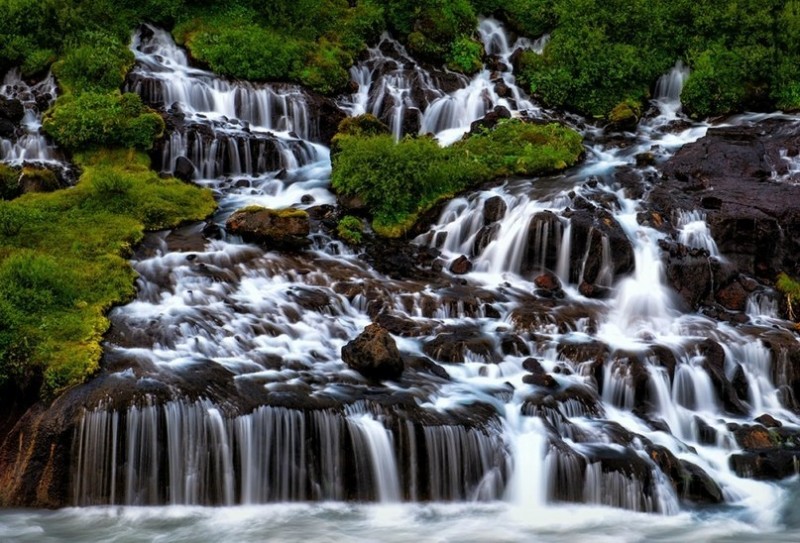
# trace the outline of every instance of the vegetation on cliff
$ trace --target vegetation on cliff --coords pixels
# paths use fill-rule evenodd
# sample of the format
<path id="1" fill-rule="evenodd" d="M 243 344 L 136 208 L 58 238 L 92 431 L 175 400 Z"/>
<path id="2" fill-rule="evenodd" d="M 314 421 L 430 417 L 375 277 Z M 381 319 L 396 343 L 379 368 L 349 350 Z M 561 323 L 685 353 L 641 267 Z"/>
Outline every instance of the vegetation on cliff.
<path id="1" fill-rule="evenodd" d="M 111 306 L 126 301 L 134 295 L 134 272 L 125 258 L 146 229 L 166 228 L 187 220 L 199 220 L 211 213 L 216 205 L 209 191 L 198 189 L 174 179 L 162 179 L 149 168 L 149 160 L 144 154 L 125 150 L 82 153 L 74 158 L 84 172 L 75 188 L 48 193 L 30 193 L 12 201 L 0 202 L 0 388 L 11 380 L 17 388 L 25 388 L 43 378 L 45 391 L 54 392 L 81 381 L 96 370 L 101 353 L 100 342 L 109 324 L 105 314 Z"/>
<path id="2" fill-rule="evenodd" d="M 562 170 L 576 163 L 583 153 L 582 138 L 578 133 L 559 124 L 530 124 L 517 120 L 504 120 L 491 129 L 483 129 L 448 147 L 442 147 L 431 137 L 407 137 L 396 143 L 392 136 L 376 131 L 371 116 L 365 116 L 363 130 L 353 119 L 344 122 L 334 141 L 336 151 L 333 157 L 332 187 L 342 195 L 358 197 L 366 206 L 373 219 L 372 227 L 380 236 L 400 237 L 415 223 L 419 215 L 441 201 L 470 187 L 496 178 L 519 175 L 538 175 Z"/>

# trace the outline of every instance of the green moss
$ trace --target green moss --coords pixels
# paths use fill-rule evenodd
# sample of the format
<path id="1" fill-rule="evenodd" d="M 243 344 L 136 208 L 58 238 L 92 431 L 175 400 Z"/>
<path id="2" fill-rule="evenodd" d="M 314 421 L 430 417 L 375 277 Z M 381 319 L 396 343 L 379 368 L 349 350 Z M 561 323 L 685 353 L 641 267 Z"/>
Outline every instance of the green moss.
<path id="1" fill-rule="evenodd" d="M 349 244 L 356 245 L 361 243 L 363 236 L 363 223 L 360 219 L 351 215 L 347 215 L 340 220 L 337 226 L 337 233 L 339 237 Z"/>
<path id="2" fill-rule="evenodd" d="M 139 96 L 131 93 L 101 93 L 86 92 L 78 95 L 69 94 L 59 97 L 54 106 L 44 117 L 43 128 L 61 147 L 73 152 L 94 147 L 134 147 L 140 149 L 150 149 L 155 139 L 161 136 L 164 130 L 164 122 L 161 116 L 143 105 Z"/>
<path id="3" fill-rule="evenodd" d="M 396 144 L 390 135 L 349 136 L 338 134 L 336 140 L 339 151 L 333 158 L 332 186 L 335 190 L 350 196 L 358 196 L 367 206 L 373 217 L 373 229 L 380 235 L 396 238 L 412 227 L 419 215 L 437 203 L 473 185 L 499 177 L 519 175 L 531 176 L 561 170 L 575 163 L 583 153 L 581 135 L 560 125 L 537 125 L 511 120 L 497 124 L 497 128 L 476 134 L 449 147 L 443 148 L 433 139 L 426 137 L 407 137 Z"/>
<path id="4" fill-rule="evenodd" d="M 27 194 L 11 202 L 0 202 L 0 330 L 0 385 L 13 381 L 18 388 L 33 381 L 36 375 L 44 376 L 45 392 L 52 393 L 82 381 L 97 369 L 101 352 L 100 341 L 109 324 L 105 314 L 112 305 L 124 302 L 133 296 L 135 274 L 125 258 L 133 244 L 140 240 L 144 230 L 168 227 L 187 220 L 198 220 L 210 214 L 215 206 L 211 193 L 172 179 L 162 179 L 149 169 L 149 159 L 144 155 L 126 151 L 105 151 L 75 157 L 84 172 L 75 188 L 48 193 Z M 20 359 L 19 346 L 24 346 L 27 355 Z"/>
<path id="5" fill-rule="evenodd" d="M 17 169 L 2 163 L 0 163 L 0 199 L 9 200 L 19 196 L 20 192 L 20 186 L 19 181 L 20 173 Z"/>
<path id="6" fill-rule="evenodd" d="M 251 206 L 246 206 L 237 210 L 236 213 L 254 213 L 265 212 L 271 215 L 282 218 L 308 218 L 308 213 L 304 210 L 293 208 L 285 208 L 277 209 L 267 208 L 257 205 L 249 205 Z"/>
<path id="7" fill-rule="evenodd" d="M 60 185 L 56 174 L 50 169 L 27 166 L 22 168 L 19 178 L 19 182 L 20 188 L 27 192 L 49 192 L 59 189 Z"/>

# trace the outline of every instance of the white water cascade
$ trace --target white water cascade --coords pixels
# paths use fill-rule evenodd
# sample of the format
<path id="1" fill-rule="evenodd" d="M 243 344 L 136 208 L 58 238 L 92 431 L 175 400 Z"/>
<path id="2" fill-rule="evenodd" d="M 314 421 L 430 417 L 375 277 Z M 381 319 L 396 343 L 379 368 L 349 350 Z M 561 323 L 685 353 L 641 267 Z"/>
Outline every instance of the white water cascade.
<path id="1" fill-rule="evenodd" d="M 511 181 L 451 200 L 429 232 L 415 240 L 420 251 L 442 252 L 432 259 L 444 272 L 400 278 L 379 271 L 319 228 L 311 250 L 283 254 L 229 239 L 205 240 L 197 227 L 153 235 L 133 263 L 140 276 L 138 299 L 112 312 L 113 327 L 107 350 L 108 376 L 137 391 L 130 403 L 88 405 L 75 438 L 75 504 L 245 504 L 305 501 L 509 501 L 528 517 L 545 518 L 572 502 L 671 515 L 693 500 L 732 503 L 751 519 L 770 519 L 782 488 L 746 478 L 749 457 L 736 436 L 766 410 L 788 429 L 799 424 L 787 385 L 787 359 L 770 335 L 788 333 L 777 320 L 764 327 L 753 314 L 741 328 L 680 310 L 666 278 L 658 242 L 670 239 L 721 258 L 701 215 L 675 218 L 673 235 L 639 223 L 641 195 L 629 194 L 616 181 L 617 169 L 636 167 L 635 154 L 658 149 L 662 157 L 705 134 L 706 124 L 675 132 L 664 128 L 676 109 L 642 125 L 627 146 L 616 147 L 587 130 L 588 162 L 565 175 Z M 298 90 L 224 82 L 188 66 L 181 50 L 155 29 L 133 41 L 138 63 L 130 86 L 164 109 L 184 112 L 186 124 L 173 126 L 171 135 L 195 133 L 201 154 L 179 140 L 164 152 L 164 168 L 183 155 L 193 161 L 200 182 L 217 188 L 221 209 L 217 224 L 239 205 L 312 207 L 306 194 L 318 204 L 335 201 L 327 187 L 330 165 L 326 148 L 311 142 L 318 119 L 311 118 Z M 506 105 L 514 115 L 537 107 L 513 86 L 513 73 L 499 75 L 512 94 L 496 96 L 497 78 L 487 69 L 473 79 L 422 70 L 387 36 L 352 73 L 359 91 L 339 102 L 352 114 L 374 112 L 400 135 L 432 129 L 444 144 L 496 105 Z M 407 367 L 398 380 L 372 383 L 343 363 L 340 349 L 375 320 L 391 332 Z M 479 29 L 488 53 L 505 61 L 517 46 L 537 48 L 527 41 L 512 46 L 499 23 L 486 19 Z M 251 137 L 264 144 L 264 164 L 247 171 L 240 141 Z M 456 278 L 446 266 L 462 254 L 472 259 L 472 271 Z M 241 166 L 217 166 L 222 137 Z M 558 284 L 546 289 L 540 279 L 549 273 Z M 659 99 L 675 99 L 673 90 L 664 90 Z"/>
<path id="2" fill-rule="evenodd" d="M 0 86 L 0 96 L 13 100 L 18 100 L 24 109 L 24 113 L 20 125 L 22 132 L 11 139 L 0 137 L 0 161 L 16 166 L 28 163 L 61 167 L 63 158 L 53 145 L 44 136 L 41 131 L 42 116 L 44 112 L 56 98 L 56 82 L 51 74 L 36 84 L 30 85 L 24 81 L 17 70 L 10 70 L 4 77 Z"/>

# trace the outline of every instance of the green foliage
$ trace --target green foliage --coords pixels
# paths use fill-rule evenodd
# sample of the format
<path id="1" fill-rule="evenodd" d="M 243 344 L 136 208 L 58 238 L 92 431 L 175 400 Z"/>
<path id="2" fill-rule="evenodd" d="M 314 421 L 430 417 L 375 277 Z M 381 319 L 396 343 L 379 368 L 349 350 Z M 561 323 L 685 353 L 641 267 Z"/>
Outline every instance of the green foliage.
<path id="1" fill-rule="evenodd" d="M 309 51 L 299 69 L 291 74 L 304 85 L 324 94 L 333 94 L 344 90 L 351 79 L 347 68 L 353 64 L 353 59 L 348 53 L 325 39 L 321 39 L 317 45 Z"/>
<path id="2" fill-rule="evenodd" d="M 38 373 L 43 376 L 46 392 L 51 393 L 82 381 L 97 369 L 101 352 L 100 341 L 109 324 L 105 314 L 112 305 L 127 301 L 134 293 L 133 282 L 135 275 L 125 258 L 133 244 L 140 240 L 144 229 L 158 229 L 205 217 L 215 208 L 211 193 L 172 179 L 162 179 L 149 169 L 149 160 L 145 155 L 124 151 L 105 151 L 76 157 L 84 172 L 75 188 L 48 193 L 27 194 L 11 202 L 0 202 L 0 367 L 0 387 L 10 378 L 18 387 Z"/>
<path id="3" fill-rule="evenodd" d="M 347 215 L 340 220 L 337 226 L 337 235 L 346 242 L 352 245 L 356 245 L 361 243 L 363 236 L 363 223 L 360 219 L 351 215 Z"/>
<path id="4" fill-rule="evenodd" d="M 483 64 L 482 59 L 483 51 L 483 47 L 481 43 L 465 36 L 461 36 L 452 43 L 447 62 L 448 68 L 468 74 L 474 74 L 481 70 Z"/>
<path id="5" fill-rule="evenodd" d="M 787 316 L 790 320 L 797 321 L 798 310 L 800 310 L 800 282 L 796 281 L 784 273 L 780 273 L 777 278 L 776 285 L 777 290 L 785 295 L 786 303 Z"/>
<path id="6" fill-rule="evenodd" d="M 104 92 L 118 90 L 121 86 L 128 71 L 133 66 L 134 60 L 133 53 L 121 42 L 113 36 L 104 33 L 92 32 L 80 36 L 77 45 L 68 49 L 62 60 L 53 65 L 53 70 L 63 88 L 68 92 Z"/>
<path id="7" fill-rule="evenodd" d="M 271 80 L 287 80 L 294 66 L 300 62 L 303 57 L 303 45 L 289 37 L 255 25 L 235 26 L 210 27 L 190 34 L 186 42 L 196 59 L 209 65 L 212 70 L 219 74 L 237 78 L 266 81 Z"/>
<path id="8" fill-rule="evenodd" d="M 20 183 L 19 185 L 20 172 L 16 169 L 0 162 L 0 199 L 5 200 L 9 200 L 19 196 L 20 192 Z"/>
<path id="9" fill-rule="evenodd" d="M 575 163 L 583 152 L 580 134 L 559 125 L 536 125 L 515 121 L 500 122 L 495 129 L 481 132 L 444 149 L 433 139 L 426 137 L 407 137 L 396 144 L 390 135 L 359 136 L 337 135 L 338 154 L 333 157 L 332 187 L 340 193 L 360 196 L 373 216 L 373 227 L 378 234 L 390 237 L 400 236 L 413 225 L 419 215 L 440 201 L 476 184 L 499 177 L 514 175 L 536 175 L 563 169 Z"/>
<path id="10" fill-rule="evenodd" d="M 43 128 L 60 146 L 71 151 L 103 146 L 130 147 L 141 149 L 151 149 L 154 140 L 163 134 L 164 123 L 161 117 L 144 106 L 139 96 L 131 93 L 122 94 L 116 93 L 103 94 L 86 92 L 78 95 L 65 95 L 58 98 L 55 105 L 44 118 Z"/>

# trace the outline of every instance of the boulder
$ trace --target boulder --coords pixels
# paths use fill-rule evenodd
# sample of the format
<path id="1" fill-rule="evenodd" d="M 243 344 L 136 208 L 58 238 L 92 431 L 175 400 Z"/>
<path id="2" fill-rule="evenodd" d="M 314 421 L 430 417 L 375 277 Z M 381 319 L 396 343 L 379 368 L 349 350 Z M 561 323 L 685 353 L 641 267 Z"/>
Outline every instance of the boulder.
<path id="1" fill-rule="evenodd" d="M 369 379 L 376 380 L 396 380 L 402 375 L 405 365 L 394 340 L 386 329 L 374 323 L 367 326 L 361 334 L 342 348 L 341 353 L 343 361 L 351 368 L 357 371 Z"/>
<path id="2" fill-rule="evenodd" d="M 176 178 L 189 183 L 195 176 L 196 169 L 191 160 L 184 156 L 181 156 L 177 158 L 173 174 Z"/>
<path id="3" fill-rule="evenodd" d="M 483 211 L 484 223 L 486 225 L 502 220 L 507 212 L 507 205 L 501 196 L 493 196 L 486 200 L 484 203 Z"/>
<path id="4" fill-rule="evenodd" d="M 34 192 L 51 192 L 60 189 L 61 185 L 55 171 L 45 168 L 24 167 L 19 178 L 19 185 L 21 192 L 25 193 Z"/>
<path id="5" fill-rule="evenodd" d="M 9 121 L 13 124 L 19 124 L 23 118 L 25 113 L 23 104 L 19 100 L 2 96 L 0 96 L 0 119 Z"/>
<path id="6" fill-rule="evenodd" d="M 239 210 L 230 216 L 226 222 L 226 229 L 230 234 L 240 236 L 247 241 L 262 244 L 269 248 L 296 250 L 304 248 L 310 244 L 308 237 L 310 230 L 309 216 L 305 211 L 294 209 L 275 210 L 256 206 L 251 206 Z"/>
<path id="7" fill-rule="evenodd" d="M 469 273 L 472 269 L 472 264 L 466 255 L 461 255 L 456 259 L 452 262 L 449 268 L 450 272 L 457 275 L 463 275 Z"/>

